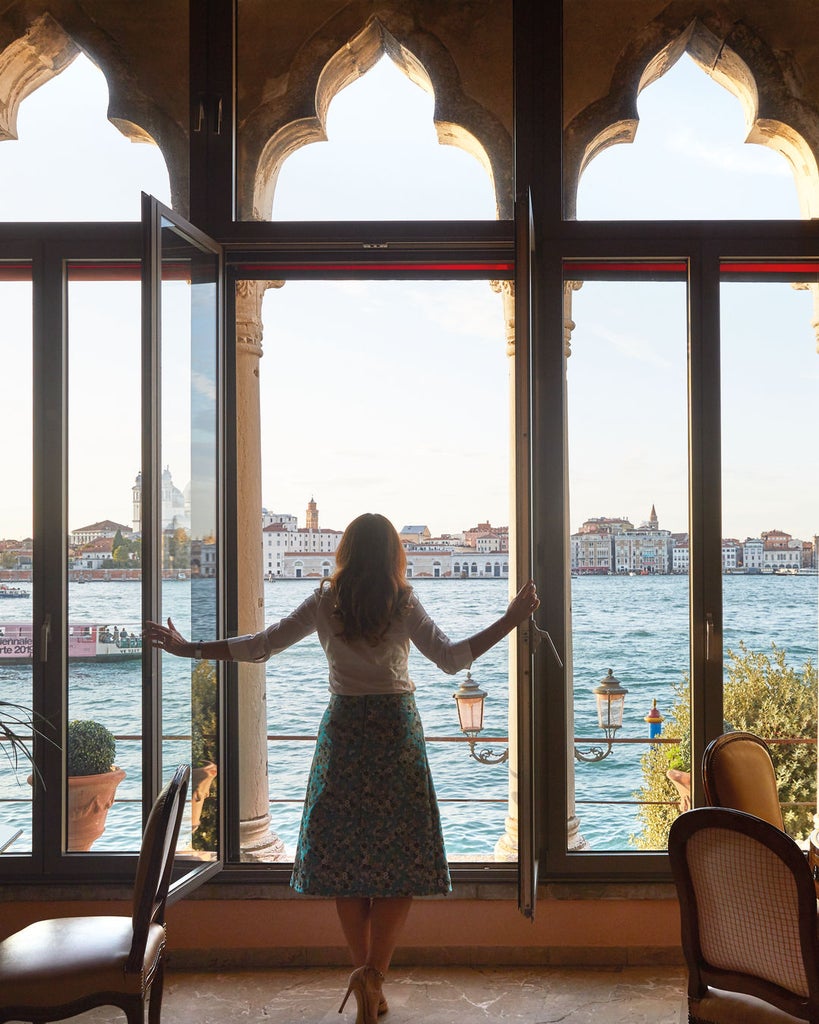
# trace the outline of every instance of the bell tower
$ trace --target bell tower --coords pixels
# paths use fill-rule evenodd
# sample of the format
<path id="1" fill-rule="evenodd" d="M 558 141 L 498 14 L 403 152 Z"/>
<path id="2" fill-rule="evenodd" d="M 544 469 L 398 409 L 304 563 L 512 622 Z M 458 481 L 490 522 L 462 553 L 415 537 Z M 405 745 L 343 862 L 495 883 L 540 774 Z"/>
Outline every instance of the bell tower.
<path id="1" fill-rule="evenodd" d="M 306 523 L 305 523 L 307 530 L 318 531 L 319 527 L 318 514 L 317 506 L 315 500 L 311 497 L 306 510 Z"/>

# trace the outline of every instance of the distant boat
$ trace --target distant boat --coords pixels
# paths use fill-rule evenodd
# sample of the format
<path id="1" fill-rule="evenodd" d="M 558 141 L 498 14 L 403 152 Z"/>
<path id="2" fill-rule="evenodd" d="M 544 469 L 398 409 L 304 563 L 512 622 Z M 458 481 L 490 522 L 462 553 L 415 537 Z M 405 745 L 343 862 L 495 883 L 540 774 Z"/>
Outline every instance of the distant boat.
<path id="1" fill-rule="evenodd" d="M 140 658 L 142 654 L 142 636 L 115 626 L 90 624 L 69 625 L 68 648 L 68 657 L 72 660 L 111 662 Z M 31 623 L 1 623 L 0 628 L 0 664 L 31 662 L 33 649 L 33 627 Z"/>
<path id="2" fill-rule="evenodd" d="M 19 587 L 12 587 L 4 584 L 0 584 L 0 599 L 26 598 L 30 597 L 30 591 L 25 591 Z"/>

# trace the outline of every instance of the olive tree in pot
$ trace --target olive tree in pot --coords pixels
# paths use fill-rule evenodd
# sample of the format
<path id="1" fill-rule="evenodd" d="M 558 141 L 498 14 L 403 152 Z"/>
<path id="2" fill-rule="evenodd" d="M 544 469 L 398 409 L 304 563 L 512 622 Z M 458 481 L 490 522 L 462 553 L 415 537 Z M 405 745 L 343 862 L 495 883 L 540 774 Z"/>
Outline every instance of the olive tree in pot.
<path id="1" fill-rule="evenodd" d="M 116 740 L 112 733 L 100 723 L 90 720 L 73 720 L 68 723 L 67 738 L 68 811 L 68 851 L 87 851 L 104 832 L 108 810 L 114 802 L 117 786 L 125 777 L 125 771 L 114 766 Z"/>

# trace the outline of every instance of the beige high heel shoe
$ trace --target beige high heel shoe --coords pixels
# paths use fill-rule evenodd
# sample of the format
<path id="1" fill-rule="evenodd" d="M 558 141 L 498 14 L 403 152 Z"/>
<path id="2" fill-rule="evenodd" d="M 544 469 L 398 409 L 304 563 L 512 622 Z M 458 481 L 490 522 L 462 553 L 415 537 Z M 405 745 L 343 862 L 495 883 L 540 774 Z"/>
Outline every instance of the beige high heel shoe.
<path id="1" fill-rule="evenodd" d="M 382 999 L 381 988 L 383 981 L 383 975 L 374 967 L 366 965 L 353 971 L 349 979 L 347 989 L 338 1012 L 342 1012 L 351 993 L 355 996 L 357 1004 L 357 1014 L 355 1024 L 376 1024 Z"/>

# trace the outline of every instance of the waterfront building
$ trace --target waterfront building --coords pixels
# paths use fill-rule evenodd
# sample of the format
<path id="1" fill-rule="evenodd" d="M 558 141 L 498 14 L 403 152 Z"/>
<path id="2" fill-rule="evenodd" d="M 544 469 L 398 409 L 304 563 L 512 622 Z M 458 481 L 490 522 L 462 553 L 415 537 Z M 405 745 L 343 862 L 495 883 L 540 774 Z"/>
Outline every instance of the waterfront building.
<path id="1" fill-rule="evenodd" d="M 428 550 L 418 547 L 413 547 L 407 553 L 407 568 L 406 572 L 407 578 L 443 578 L 452 576 L 452 551 Z"/>
<path id="2" fill-rule="evenodd" d="M 463 544 L 469 548 L 477 548 L 479 541 L 485 541 L 491 544 L 493 538 L 497 537 L 501 538 L 501 547 L 498 549 L 508 548 L 508 527 L 492 527 L 491 522 L 487 522 L 479 523 L 475 526 L 463 532 Z"/>
<path id="3" fill-rule="evenodd" d="M 216 578 L 217 550 L 214 542 L 193 538 L 190 544 L 190 577 L 209 578 Z"/>
<path id="4" fill-rule="evenodd" d="M 263 508 L 262 511 L 262 529 L 273 524 L 281 524 L 286 526 L 291 529 L 295 530 L 298 524 L 297 517 L 291 514 L 272 513 Z"/>
<path id="5" fill-rule="evenodd" d="M 688 574 L 690 567 L 690 550 L 688 540 L 672 544 L 672 572 L 676 574 Z"/>
<path id="6" fill-rule="evenodd" d="M 314 559 L 297 561 L 300 555 L 317 555 L 332 556 L 339 544 L 343 531 L 330 529 L 321 529 L 319 525 L 319 513 L 315 500 L 311 497 L 306 510 L 306 527 L 298 528 L 296 516 L 267 513 L 263 510 L 263 523 L 266 517 L 269 521 L 262 529 L 262 556 L 263 572 L 266 578 L 285 577 L 299 578 L 310 575 L 329 575 L 335 564 L 334 558 L 322 558 L 317 564 Z M 330 565 L 329 573 L 323 570 Z"/>
<path id="7" fill-rule="evenodd" d="M 400 540 L 406 549 L 409 545 L 417 545 L 427 543 L 431 538 L 431 533 L 428 526 L 424 525 L 404 525 L 399 533 Z"/>
<path id="8" fill-rule="evenodd" d="M 76 552 L 71 564 L 71 568 L 83 570 L 93 570 L 101 568 L 110 563 L 113 557 L 113 542 L 111 537 L 100 537 L 85 544 Z"/>
<path id="9" fill-rule="evenodd" d="M 743 565 L 747 573 L 756 573 L 761 572 L 764 564 L 764 543 L 761 538 L 754 538 L 748 537 L 743 544 Z"/>
<path id="10" fill-rule="evenodd" d="M 476 537 L 476 551 L 479 553 L 487 553 L 508 551 L 508 527 L 494 529 L 491 534 Z"/>
<path id="11" fill-rule="evenodd" d="M 742 567 L 742 546 L 738 540 L 732 538 L 722 539 L 722 572 L 732 572 Z"/>
<path id="12" fill-rule="evenodd" d="M 69 544 L 73 546 L 80 546 L 89 544 L 101 538 L 114 538 L 118 531 L 124 539 L 132 536 L 132 531 L 129 526 L 107 519 L 72 531 L 69 536 Z"/>
<path id="13" fill-rule="evenodd" d="M 628 519 L 602 517 L 586 520 L 577 532 L 570 537 L 571 570 L 579 574 L 635 573 L 646 574 L 664 574 L 671 571 L 672 561 L 672 536 L 669 530 L 660 530 L 656 509 L 652 506 L 649 518 L 636 529 Z"/>
<path id="14" fill-rule="evenodd" d="M 286 552 L 282 559 L 282 570 L 278 575 L 286 579 L 298 579 L 312 577 L 320 578 L 329 577 L 335 569 L 335 555 L 307 553 Z"/>

